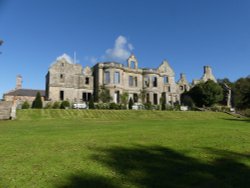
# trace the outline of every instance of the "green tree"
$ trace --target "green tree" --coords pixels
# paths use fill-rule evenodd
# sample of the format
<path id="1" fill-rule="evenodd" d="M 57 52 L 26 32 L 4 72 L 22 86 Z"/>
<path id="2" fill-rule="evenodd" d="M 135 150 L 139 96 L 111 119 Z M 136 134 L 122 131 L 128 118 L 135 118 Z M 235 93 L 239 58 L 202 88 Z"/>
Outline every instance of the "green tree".
<path id="1" fill-rule="evenodd" d="M 243 109 L 250 108 L 250 77 L 245 77 L 247 78 L 241 78 L 236 81 L 233 88 L 233 97 L 235 106 L 239 109 Z"/>
<path id="2" fill-rule="evenodd" d="M 223 91 L 220 85 L 211 80 L 208 80 L 208 81 L 204 83 L 204 82 L 198 84 L 191 89 L 188 93 L 188 94 L 192 99 L 196 105 L 196 106 L 200 107 L 205 106 L 211 106 L 216 103 L 217 103 L 223 99 Z"/>
<path id="3" fill-rule="evenodd" d="M 32 104 L 32 108 L 40 109 L 43 108 L 43 102 L 42 101 L 40 92 L 37 92 L 36 97 Z"/>
<path id="4" fill-rule="evenodd" d="M 160 99 L 161 105 L 161 110 L 166 110 L 166 102 L 165 97 L 161 97 Z"/>
<path id="5" fill-rule="evenodd" d="M 62 103 L 61 101 L 60 107 L 61 109 L 65 109 L 70 107 L 70 105 L 69 101 L 63 101 Z"/>
<path id="6" fill-rule="evenodd" d="M 110 92 L 105 86 L 101 86 L 99 94 L 99 99 L 104 103 L 109 103 L 112 99 L 111 94 L 110 96 Z"/>
<path id="7" fill-rule="evenodd" d="M 143 89 L 141 90 L 140 91 L 139 98 L 141 99 L 142 103 L 145 103 L 146 95 L 146 91 L 147 90 Z"/>
<path id="8" fill-rule="evenodd" d="M 127 110 L 128 99 L 128 95 L 129 96 L 128 92 L 124 92 L 120 95 L 121 101 L 121 102 L 124 106 Z"/>
<path id="9" fill-rule="evenodd" d="M 94 104 L 94 100 L 93 97 L 91 97 L 89 103 L 89 109 L 94 109 L 95 108 Z"/>
<path id="10" fill-rule="evenodd" d="M 129 109 L 132 109 L 132 107 L 134 103 L 132 98 L 130 98 L 129 101 Z"/>

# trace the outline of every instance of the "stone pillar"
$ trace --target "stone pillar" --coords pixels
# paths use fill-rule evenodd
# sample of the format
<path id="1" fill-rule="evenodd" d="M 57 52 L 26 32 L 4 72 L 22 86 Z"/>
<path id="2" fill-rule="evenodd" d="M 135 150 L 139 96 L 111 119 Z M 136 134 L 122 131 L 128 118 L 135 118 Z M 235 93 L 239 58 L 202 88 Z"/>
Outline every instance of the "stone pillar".
<path id="1" fill-rule="evenodd" d="M 21 89 L 22 89 L 22 76 L 21 75 L 17 75 L 16 80 L 16 89 L 15 87 L 16 90 Z"/>

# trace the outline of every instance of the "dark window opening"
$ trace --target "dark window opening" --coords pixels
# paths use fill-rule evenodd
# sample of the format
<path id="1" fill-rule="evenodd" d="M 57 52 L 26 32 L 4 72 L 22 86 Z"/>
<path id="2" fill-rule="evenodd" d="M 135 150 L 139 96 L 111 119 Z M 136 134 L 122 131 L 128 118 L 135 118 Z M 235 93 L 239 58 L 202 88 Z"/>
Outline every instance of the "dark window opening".
<path id="1" fill-rule="evenodd" d="M 139 94 L 135 93 L 133 95 L 133 100 L 136 104 L 138 101 L 138 95 Z"/>
<path id="2" fill-rule="evenodd" d="M 180 86 L 180 90 L 183 91 L 183 86 Z"/>
<path id="3" fill-rule="evenodd" d="M 164 76 L 164 84 L 170 83 L 169 82 L 169 80 L 167 76 Z"/>
<path id="4" fill-rule="evenodd" d="M 168 90 L 168 92 L 171 92 L 171 87 L 169 85 Z"/>
<path id="5" fill-rule="evenodd" d="M 163 92 L 161 97 L 163 98 L 161 99 L 164 103 L 165 105 L 166 103 L 166 92 Z"/>
<path id="6" fill-rule="evenodd" d="M 129 86 L 133 86 L 133 77 L 131 76 L 129 76 Z"/>
<path id="7" fill-rule="evenodd" d="M 153 87 L 157 87 L 157 77 L 153 77 Z"/>
<path id="8" fill-rule="evenodd" d="M 64 99 L 64 91 L 60 91 L 60 100 L 63 101 Z"/>
<path id="9" fill-rule="evenodd" d="M 134 77 L 135 83 L 136 88 L 138 84 L 137 83 L 137 77 Z"/>
<path id="10" fill-rule="evenodd" d="M 149 93 L 147 93 L 146 98 L 147 103 L 151 102 L 150 101 L 150 97 Z"/>
<path id="11" fill-rule="evenodd" d="M 88 85 L 89 83 L 89 77 L 86 77 L 85 80 L 85 84 Z"/>
<path id="12" fill-rule="evenodd" d="M 92 94 L 90 93 L 83 92 L 82 95 L 82 100 L 83 102 L 87 102 L 90 101 L 90 100 L 92 96 Z"/>
<path id="13" fill-rule="evenodd" d="M 116 102 L 119 103 L 120 103 L 120 92 L 119 91 L 115 91 L 116 95 Z"/>
<path id="14" fill-rule="evenodd" d="M 157 105 L 158 103 L 158 98 L 157 94 L 154 94 L 154 104 Z"/>

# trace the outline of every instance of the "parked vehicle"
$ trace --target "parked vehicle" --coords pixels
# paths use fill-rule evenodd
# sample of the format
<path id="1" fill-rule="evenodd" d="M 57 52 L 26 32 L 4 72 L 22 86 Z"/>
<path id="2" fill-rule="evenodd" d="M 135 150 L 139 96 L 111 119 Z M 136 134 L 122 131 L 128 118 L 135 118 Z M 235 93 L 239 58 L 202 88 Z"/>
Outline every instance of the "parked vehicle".
<path id="1" fill-rule="evenodd" d="M 74 105 L 73 103 L 73 108 L 76 109 L 88 109 L 88 107 L 86 103 L 75 103 Z"/>

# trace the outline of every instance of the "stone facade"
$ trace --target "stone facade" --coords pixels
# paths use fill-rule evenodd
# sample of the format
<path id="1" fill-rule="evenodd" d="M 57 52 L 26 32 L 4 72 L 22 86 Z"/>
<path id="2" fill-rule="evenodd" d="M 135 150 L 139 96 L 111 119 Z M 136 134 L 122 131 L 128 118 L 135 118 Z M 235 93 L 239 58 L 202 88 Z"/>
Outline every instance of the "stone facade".
<path id="1" fill-rule="evenodd" d="M 192 86 L 193 84 L 193 86 L 201 82 L 205 82 L 209 80 L 211 80 L 215 82 L 216 84 L 217 82 L 217 81 L 215 77 L 212 72 L 212 68 L 209 66 L 204 66 L 204 72 L 202 78 L 199 80 L 193 80 Z"/>
<path id="2" fill-rule="evenodd" d="M 99 63 L 94 66 L 94 86 L 95 96 L 98 96 L 99 92 L 99 89 L 103 86 L 109 90 L 114 102 L 116 103 L 120 101 L 120 95 L 125 92 L 129 93 L 129 98 L 132 98 L 134 102 L 151 102 L 153 104 L 160 104 L 160 99 L 165 97 L 166 104 L 170 105 L 180 101 L 180 95 L 185 89 L 188 90 L 189 89 L 189 85 L 184 75 L 177 84 L 175 81 L 175 73 L 166 60 L 165 59 L 157 69 L 138 68 L 138 62 L 135 56 L 131 55 L 128 59 L 127 66 L 115 62 L 111 62 Z M 144 101 L 139 97 L 143 90 L 145 94 L 145 101 Z"/>
<path id="3" fill-rule="evenodd" d="M 91 69 L 88 67 L 84 68 L 79 64 L 74 63 L 69 61 L 67 56 L 65 54 L 59 58 L 51 66 L 46 76 L 46 99 L 53 101 L 68 100 L 72 102 L 76 102 L 89 101 L 93 93 L 93 78 Z"/>
<path id="4" fill-rule="evenodd" d="M 119 103 L 121 94 L 127 92 L 134 102 L 144 103 L 149 102 L 156 105 L 160 104 L 161 99 L 165 99 L 166 105 L 172 105 L 176 103 L 180 103 L 180 96 L 183 92 L 188 91 L 192 87 L 187 80 L 185 74 L 181 74 L 177 83 L 175 80 L 175 73 L 167 61 L 165 60 L 155 69 L 143 68 L 139 68 L 137 58 L 133 54 L 128 58 L 126 66 L 120 63 L 114 62 L 104 62 L 98 63 L 91 69 L 88 67 L 84 68 L 79 64 L 72 62 L 68 56 L 64 55 L 57 59 L 51 66 L 46 76 L 46 100 L 53 101 L 68 100 L 71 102 L 88 102 L 92 96 L 93 96 L 97 102 L 100 90 L 103 86 L 108 89 L 112 98 L 111 102 Z M 211 68 L 208 66 L 204 66 L 204 74 L 201 80 L 194 81 L 194 84 L 210 79 L 216 82 L 215 76 L 214 78 Z M 142 92 L 144 95 L 144 102 L 142 98 Z"/>

